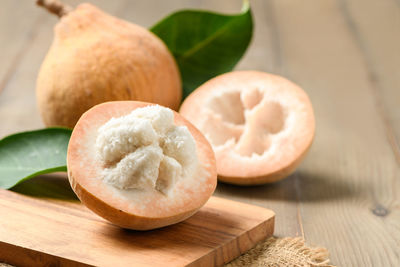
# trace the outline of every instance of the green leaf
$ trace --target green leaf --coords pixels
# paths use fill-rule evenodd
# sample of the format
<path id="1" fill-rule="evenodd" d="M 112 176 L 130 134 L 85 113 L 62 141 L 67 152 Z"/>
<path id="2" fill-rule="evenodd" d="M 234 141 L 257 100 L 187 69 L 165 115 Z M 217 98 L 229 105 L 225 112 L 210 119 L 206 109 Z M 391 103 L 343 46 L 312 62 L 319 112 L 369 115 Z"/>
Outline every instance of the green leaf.
<path id="1" fill-rule="evenodd" d="M 231 71 L 243 55 L 249 44 L 252 36 L 253 24 L 251 10 L 249 6 L 248 1 L 244 1 L 242 12 L 235 15 L 226 15 L 205 11 L 187 10 L 179 11 L 168 16 L 151 28 L 151 31 L 160 37 L 166 44 L 175 57 L 182 76 L 184 98 L 188 95 L 201 84 L 213 77 L 226 72 Z"/>
<path id="2" fill-rule="evenodd" d="M 66 158 L 69 139 L 72 131 L 65 128 L 48 128 L 45 129 L 15 134 L 6 137 L 0 141 L 0 188 L 9 189 L 20 182 L 35 176 L 42 174 L 60 171 L 66 171 Z"/>
<path id="3" fill-rule="evenodd" d="M 28 179 L 21 182 L 11 188 L 10 190 L 26 195 L 35 197 L 56 199 L 63 200 L 76 200 L 78 199 L 71 187 L 68 180 L 66 173 L 54 173 L 50 174 L 39 175 L 33 179 Z"/>

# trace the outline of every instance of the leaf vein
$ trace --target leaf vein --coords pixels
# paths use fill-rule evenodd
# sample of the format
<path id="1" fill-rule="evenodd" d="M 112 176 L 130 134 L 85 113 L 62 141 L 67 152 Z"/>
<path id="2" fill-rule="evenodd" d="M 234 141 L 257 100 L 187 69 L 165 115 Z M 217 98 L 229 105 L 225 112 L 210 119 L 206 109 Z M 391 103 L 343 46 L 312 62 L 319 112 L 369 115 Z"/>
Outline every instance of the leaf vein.
<path id="1" fill-rule="evenodd" d="M 234 18 L 230 18 L 230 20 L 222 27 L 216 31 L 211 35 L 208 37 L 204 39 L 196 45 L 182 54 L 178 56 L 177 55 L 177 60 L 183 62 L 186 60 L 195 53 L 199 51 L 217 38 L 223 33 L 229 30 L 229 26 L 234 22 Z"/>

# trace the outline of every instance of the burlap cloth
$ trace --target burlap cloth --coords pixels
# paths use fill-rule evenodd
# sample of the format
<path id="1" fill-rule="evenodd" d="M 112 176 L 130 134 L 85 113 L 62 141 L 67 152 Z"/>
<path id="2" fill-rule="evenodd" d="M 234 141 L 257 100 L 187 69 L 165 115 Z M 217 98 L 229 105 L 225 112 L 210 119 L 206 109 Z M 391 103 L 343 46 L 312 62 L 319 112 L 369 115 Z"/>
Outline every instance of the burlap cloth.
<path id="1" fill-rule="evenodd" d="M 241 266 L 260 267 L 278 267 L 282 266 L 311 267 L 317 266 L 330 267 L 334 266 L 329 264 L 329 254 L 327 249 L 318 247 L 310 247 L 306 245 L 304 239 L 299 237 L 293 238 L 278 238 L 272 237 L 260 243 L 255 247 L 231 262 L 225 265 L 225 267 L 237 267 Z"/>
<path id="2" fill-rule="evenodd" d="M 298 237 L 296 238 L 278 238 L 272 237 L 262 242 L 255 247 L 231 262 L 225 265 L 225 267 L 240 267 L 244 266 L 259 267 L 278 267 L 282 266 L 305 267 L 321 266 L 326 267 L 333 267 L 333 265 L 329 265 L 329 254 L 326 248 L 312 247 L 306 246 L 304 239 Z M 0 263 L 0 267 L 13 267 L 10 265 Z"/>

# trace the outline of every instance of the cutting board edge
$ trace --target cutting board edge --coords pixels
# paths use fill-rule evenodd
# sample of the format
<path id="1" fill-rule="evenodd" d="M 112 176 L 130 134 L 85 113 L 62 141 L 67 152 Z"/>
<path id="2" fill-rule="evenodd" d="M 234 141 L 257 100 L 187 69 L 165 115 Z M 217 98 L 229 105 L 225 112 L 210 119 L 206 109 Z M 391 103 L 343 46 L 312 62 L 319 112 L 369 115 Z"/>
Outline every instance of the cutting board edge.
<path id="1" fill-rule="evenodd" d="M 26 248 L 13 244 L 0 241 L 0 263 L 4 263 L 20 267 L 38 266 L 38 262 L 42 262 L 41 266 L 45 266 L 49 263 L 49 259 L 54 259 L 51 261 L 55 262 L 61 266 L 75 266 L 79 267 L 94 266 L 83 262 L 79 262 L 74 260 L 58 256 L 44 252 L 39 250 L 35 250 L 30 248 Z M 24 257 L 19 257 L 19 255 L 24 255 Z M 47 259 L 44 261 L 42 261 L 43 258 Z M 18 260 L 14 259 L 18 258 Z"/>
<path id="2" fill-rule="evenodd" d="M 260 242 L 272 236 L 274 232 L 275 226 L 275 212 L 269 209 L 263 208 L 267 211 L 271 212 L 271 217 L 261 223 L 245 233 L 244 235 L 240 235 L 221 245 L 217 248 L 204 255 L 198 259 L 185 266 L 187 267 L 194 267 L 221 266 L 228 263 L 232 261 L 241 255 L 245 253 L 254 247 Z M 234 253 L 227 257 L 223 251 L 230 247 L 234 247 Z M 245 237 L 249 238 L 250 242 L 245 242 L 245 246 L 240 246 L 241 243 L 240 240 L 246 238 Z"/>
<path id="3" fill-rule="evenodd" d="M 231 210 L 238 214 L 238 210 L 249 209 L 253 211 L 248 218 L 252 220 L 257 218 L 259 222 L 250 228 L 244 229 L 242 233 L 225 242 L 220 244 L 216 247 L 197 258 L 193 258 L 193 262 L 185 263 L 181 266 L 212 266 L 219 266 L 232 260 L 245 252 L 252 247 L 256 245 L 256 243 L 269 236 L 273 233 L 275 213 L 272 210 L 250 204 L 213 196 L 211 202 L 214 203 L 224 202 L 225 204 L 236 205 L 240 204 L 241 208 L 235 207 Z M 93 263 L 65 257 L 37 248 L 31 246 L 27 247 L 17 243 L 11 243 L 4 240 L 0 242 L 0 259 L 4 262 L 18 266 L 33 266 L 38 264 L 47 265 L 49 261 L 68 266 L 94 266 Z M 65 212 L 65 210 L 76 209 L 73 207 L 64 207 L 45 199 L 38 199 L 33 197 L 21 195 L 4 189 L 3 196 L 10 197 L 15 201 L 20 200 L 24 201 L 29 200 L 29 205 L 43 203 L 45 206 L 50 207 L 52 212 Z M 259 216 L 253 216 L 254 213 Z"/>

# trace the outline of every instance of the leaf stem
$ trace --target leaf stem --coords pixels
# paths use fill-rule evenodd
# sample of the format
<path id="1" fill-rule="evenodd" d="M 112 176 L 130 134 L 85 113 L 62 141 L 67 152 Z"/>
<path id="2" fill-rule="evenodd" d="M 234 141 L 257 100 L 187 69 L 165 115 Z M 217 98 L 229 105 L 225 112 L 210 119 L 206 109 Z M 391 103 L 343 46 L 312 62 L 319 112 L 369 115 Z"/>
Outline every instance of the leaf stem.
<path id="1" fill-rule="evenodd" d="M 37 0 L 36 3 L 39 6 L 43 7 L 49 11 L 49 12 L 54 14 L 61 18 L 62 16 L 67 15 L 71 10 L 72 12 L 72 7 L 61 2 L 57 0 Z"/>

